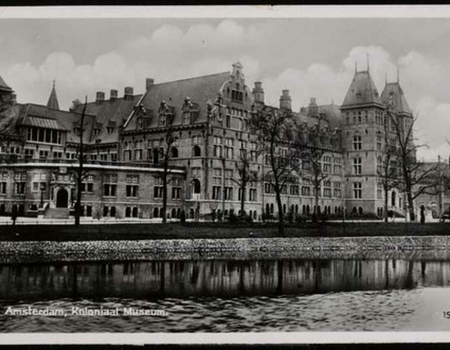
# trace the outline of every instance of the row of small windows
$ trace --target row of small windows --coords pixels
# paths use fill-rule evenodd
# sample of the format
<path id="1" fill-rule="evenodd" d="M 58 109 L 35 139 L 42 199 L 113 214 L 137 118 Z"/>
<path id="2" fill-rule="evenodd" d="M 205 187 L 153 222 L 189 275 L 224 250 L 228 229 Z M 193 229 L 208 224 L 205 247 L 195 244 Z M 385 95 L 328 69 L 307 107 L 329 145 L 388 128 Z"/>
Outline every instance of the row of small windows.
<path id="1" fill-rule="evenodd" d="M 320 214 L 331 215 L 332 213 L 332 206 L 324 206 L 322 212 L 322 208 L 320 205 L 317 208 L 316 212 L 319 216 Z M 303 205 L 302 208 L 301 214 L 307 215 L 311 215 L 316 207 L 317 206 Z M 273 203 L 266 203 L 266 213 L 271 214 L 275 214 L 275 207 Z M 299 205 L 294 205 L 292 204 L 289 211 L 294 214 L 299 214 Z M 339 214 L 343 212 L 342 207 L 338 206 L 334 206 L 334 214 Z M 283 213 L 287 215 L 287 205 L 283 203 L 282 209 Z"/>
<path id="2" fill-rule="evenodd" d="M 27 129 L 27 141 L 41 142 L 46 143 L 58 144 L 62 144 L 62 132 L 58 130 L 48 129 L 34 127 L 30 127 L 28 128 Z"/>
<path id="3" fill-rule="evenodd" d="M 367 110 L 360 110 L 356 111 L 348 112 L 345 113 L 346 117 L 346 123 L 349 124 L 353 123 L 354 124 L 369 123 L 371 115 L 369 114 L 369 110 L 365 109 Z M 375 118 L 374 123 L 382 125 L 384 122 L 384 114 L 383 110 L 375 109 Z"/>

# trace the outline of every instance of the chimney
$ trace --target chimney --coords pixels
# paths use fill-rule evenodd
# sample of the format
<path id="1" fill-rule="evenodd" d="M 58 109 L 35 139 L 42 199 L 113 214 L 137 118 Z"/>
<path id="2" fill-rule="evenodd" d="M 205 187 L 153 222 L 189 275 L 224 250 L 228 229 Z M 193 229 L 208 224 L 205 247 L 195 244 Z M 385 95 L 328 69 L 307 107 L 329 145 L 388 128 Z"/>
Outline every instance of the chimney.
<path id="1" fill-rule="evenodd" d="M 264 104 L 264 91 L 262 87 L 262 82 L 259 81 L 254 83 L 255 86 L 252 92 L 253 94 L 254 102 L 257 104 Z"/>
<path id="2" fill-rule="evenodd" d="M 124 99 L 127 100 L 131 99 L 133 95 L 133 87 L 125 87 L 124 90 Z"/>
<path id="3" fill-rule="evenodd" d="M 154 79 L 150 78 L 146 78 L 146 91 L 149 91 L 150 89 L 154 84 Z"/>
<path id="4" fill-rule="evenodd" d="M 96 92 L 96 103 L 98 104 L 102 103 L 105 99 L 105 93 L 100 91 L 98 92 Z"/>
<path id="5" fill-rule="evenodd" d="M 287 110 L 291 111 L 291 98 L 289 94 L 289 90 L 282 90 L 282 94 L 280 98 L 280 109 Z"/>
<path id="6" fill-rule="evenodd" d="M 310 103 L 308 107 L 308 116 L 314 116 L 318 117 L 319 115 L 318 107 L 316 102 L 316 98 L 312 97 L 310 99 Z"/>
<path id="7" fill-rule="evenodd" d="M 117 99 L 118 97 L 118 90 L 116 90 L 112 89 L 111 91 L 110 89 L 110 100 L 113 101 Z"/>

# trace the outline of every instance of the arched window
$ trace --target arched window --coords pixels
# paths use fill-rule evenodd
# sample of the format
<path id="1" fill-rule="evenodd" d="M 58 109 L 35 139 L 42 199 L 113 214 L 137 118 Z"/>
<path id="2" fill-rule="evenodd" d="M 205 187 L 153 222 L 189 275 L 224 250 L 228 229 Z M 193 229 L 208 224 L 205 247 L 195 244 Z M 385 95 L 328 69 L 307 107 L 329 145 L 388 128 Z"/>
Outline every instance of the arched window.
<path id="1" fill-rule="evenodd" d="M 176 147 L 172 147 L 171 150 L 171 157 L 174 158 L 178 158 L 178 149 Z"/>
<path id="2" fill-rule="evenodd" d="M 194 145 L 193 148 L 193 157 L 200 157 L 201 155 L 201 149 L 198 145 Z"/>
<path id="3" fill-rule="evenodd" d="M 306 210 L 306 214 L 309 215 L 310 213 L 310 207 L 311 206 L 307 205 Z"/>
<path id="4" fill-rule="evenodd" d="M 302 208 L 302 214 L 306 214 L 306 205 L 303 205 Z"/>
<path id="5" fill-rule="evenodd" d="M 110 209 L 110 215 L 111 217 L 115 217 L 116 215 L 116 207 L 114 206 L 113 205 Z"/>
<path id="6" fill-rule="evenodd" d="M 352 213 L 355 213 L 353 214 L 357 213 L 357 208 L 355 207 L 352 208 Z"/>
<path id="7" fill-rule="evenodd" d="M 171 212 L 171 216 L 172 218 L 176 218 L 177 217 L 177 213 L 176 208 L 173 208 Z"/>
<path id="8" fill-rule="evenodd" d="M 321 207 L 320 204 L 317 208 L 317 214 L 319 214 L 320 216 L 321 212 Z"/>
<path id="9" fill-rule="evenodd" d="M 270 206 L 270 211 L 273 215 L 274 211 L 274 206 L 273 202 Z"/>
<path id="10" fill-rule="evenodd" d="M 103 209 L 103 217 L 107 217 L 109 212 L 109 207 L 105 206 Z"/>
<path id="11" fill-rule="evenodd" d="M 159 216 L 159 210 L 156 206 L 153 211 L 153 216 L 154 218 L 158 218 Z"/>
<path id="12" fill-rule="evenodd" d="M 126 207 L 125 216 L 126 217 L 131 217 L 131 209 L 130 207 Z"/>
<path id="13" fill-rule="evenodd" d="M 266 203 L 266 214 L 270 213 L 270 208 L 269 203 Z"/>
<path id="14" fill-rule="evenodd" d="M 191 208 L 189 212 L 189 215 L 191 219 L 194 219 L 195 217 L 195 213 L 193 208 Z"/>
<path id="15" fill-rule="evenodd" d="M 256 209 L 253 213 L 253 219 L 256 220 L 257 220 L 257 213 Z"/>
<path id="16" fill-rule="evenodd" d="M 138 217 L 138 208 L 136 207 L 134 207 L 132 213 L 133 217 L 136 218 Z"/>
<path id="17" fill-rule="evenodd" d="M 178 208 L 177 211 L 177 215 L 176 216 L 177 218 L 181 218 L 181 208 Z"/>
<path id="18" fill-rule="evenodd" d="M 198 179 L 194 179 L 192 182 L 193 186 L 193 193 L 195 194 L 199 194 L 201 191 L 201 185 L 199 180 Z"/>
<path id="19" fill-rule="evenodd" d="M 396 193 L 394 190 L 391 195 L 391 204 L 394 208 L 396 205 Z"/>
<path id="20" fill-rule="evenodd" d="M 299 210 L 299 205 L 295 205 L 295 214 L 298 214 Z"/>
<path id="21" fill-rule="evenodd" d="M 361 207 L 359 207 L 358 210 L 359 215 L 362 215 L 363 213 L 363 208 Z"/>
<path id="22" fill-rule="evenodd" d="M 286 204 L 283 204 L 283 213 L 286 214 L 287 209 Z"/>

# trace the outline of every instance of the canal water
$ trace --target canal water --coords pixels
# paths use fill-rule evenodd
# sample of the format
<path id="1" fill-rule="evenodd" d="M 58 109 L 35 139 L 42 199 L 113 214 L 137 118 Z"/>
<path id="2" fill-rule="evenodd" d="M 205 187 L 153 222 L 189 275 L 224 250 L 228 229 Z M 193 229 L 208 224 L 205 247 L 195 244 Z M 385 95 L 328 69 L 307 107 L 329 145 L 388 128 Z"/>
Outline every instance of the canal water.
<path id="1" fill-rule="evenodd" d="M 241 332 L 314 331 L 432 331 L 450 330 L 450 320 L 445 312 L 450 310 L 450 261 L 405 259 L 357 260 L 322 260 L 295 260 L 226 261 L 151 261 L 104 263 L 73 263 L 21 265 L 0 265 L 0 332 Z M 64 315 L 23 315 L 24 310 L 50 311 L 63 310 Z M 105 314 L 81 314 L 77 310 L 96 310 Z M 125 314 L 125 310 L 134 310 L 148 315 Z M 112 310 L 119 310 L 116 316 Z"/>

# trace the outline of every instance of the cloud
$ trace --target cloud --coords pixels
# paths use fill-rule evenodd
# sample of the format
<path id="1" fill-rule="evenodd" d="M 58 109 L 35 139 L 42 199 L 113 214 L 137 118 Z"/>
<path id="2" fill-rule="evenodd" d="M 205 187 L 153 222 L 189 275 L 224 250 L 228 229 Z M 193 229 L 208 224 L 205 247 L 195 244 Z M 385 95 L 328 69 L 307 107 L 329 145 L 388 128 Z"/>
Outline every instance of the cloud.
<path id="1" fill-rule="evenodd" d="M 428 96 L 421 99 L 416 105 L 418 116 L 415 127 L 415 135 L 418 139 L 418 142 L 428 147 L 419 148 L 418 156 L 427 160 L 436 160 L 439 155 L 447 159 L 450 152 L 450 146 L 446 140 L 450 138 L 448 131 L 450 130 L 450 103 L 440 103 L 433 97 Z"/>
<path id="2" fill-rule="evenodd" d="M 93 101 L 96 91 L 122 90 L 126 86 L 134 86 L 136 93 L 144 92 L 145 77 L 155 78 L 156 83 L 231 70 L 231 64 L 239 60 L 243 64 L 248 86 L 252 89 L 254 81 L 262 80 L 267 103 L 278 105 L 282 89 L 290 89 L 293 109 L 297 111 L 308 104 L 311 97 L 316 97 L 318 104 L 341 104 L 353 77 L 356 63 L 359 70 L 366 70 L 369 58 L 371 75 L 380 93 L 383 89 L 386 73 L 389 81 L 397 80 L 397 65 L 400 69 L 400 80 L 411 108 L 420 115 L 417 124 L 419 142 L 427 144 L 431 147 L 418 153 L 432 157 L 438 152 L 446 151 L 445 130 L 450 130 L 450 103 L 448 97 L 450 70 L 444 68 L 446 63 L 412 48 L 400 57 L 393 57 L 389 51 L 378 45 L 361 45 L 350 48 L 338 65 L 330 65 L 319 59 L 301 67 L 295 59 L 287 61 L 280 50 L 279 42 L 274 41 L 278 36 L 284 44 L 287 34 L 280 37 L 275 24 L 264 26 L 258 23 L 244 26 L 233 20 L 223 20 L 214 25 L 209 23 L 197 23 L 186 27 L 164 24 L 146 36 L 133 38 L 122 44 L 118 43 L 114 50 L 100 55 L 90 62 L 80 65 L 69 52 L 52 52 L 40 63 L 34 65 L 28 62 L 17 63 L 2 71 L 2 76 L 16 90 L 19 102 L 46 103 L 55 78 L 61 107 L 67 109 L 75 98 L 83 99 L 86 94 Z M 291 48 L 282 45 L 287 52 Z"/>

